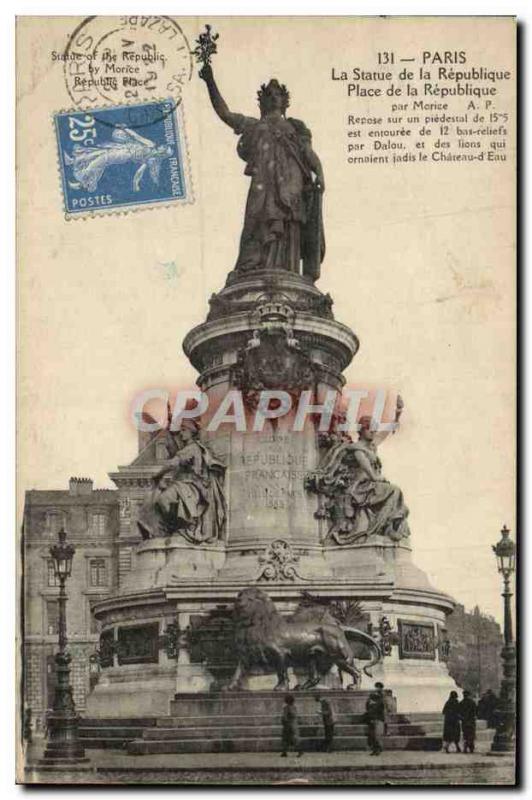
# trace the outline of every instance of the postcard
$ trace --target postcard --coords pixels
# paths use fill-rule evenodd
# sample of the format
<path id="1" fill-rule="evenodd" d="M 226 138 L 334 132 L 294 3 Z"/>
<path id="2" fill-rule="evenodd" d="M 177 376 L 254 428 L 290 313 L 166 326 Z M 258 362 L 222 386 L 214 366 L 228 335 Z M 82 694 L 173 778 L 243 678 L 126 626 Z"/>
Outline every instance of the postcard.
<path id="1" fill-rule="evenodd" d="M 19 550 L 17 781 L 26 784 L 376 785 L 515 785 L 516 713 L 515 565 L 516 351 L 516 23 L 515 17 L 198 17 L 126 16 L 20 16 L 17 25 L 18 472 Z"/>

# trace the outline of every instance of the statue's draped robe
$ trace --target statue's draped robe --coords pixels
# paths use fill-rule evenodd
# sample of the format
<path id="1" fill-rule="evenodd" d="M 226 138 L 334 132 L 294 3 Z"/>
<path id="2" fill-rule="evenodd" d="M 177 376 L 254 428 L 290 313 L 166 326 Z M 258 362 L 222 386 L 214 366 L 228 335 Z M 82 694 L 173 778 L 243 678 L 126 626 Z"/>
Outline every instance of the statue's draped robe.
<path id="1" fill-rule="evenodd" d="M 360 441 L 354 443 L 340 443 L 332 447 L 321 463 L 319 470 L 324 476 L 323 483 L 333 488 L 339 483 L 346 488 L 342 493 L 345 519 L 353 519 L 360 509 L 368 514 L 368 526 L 359 533 L 356 525 L 349 525 L 347 531 L 337 527 L 333 532 L 333 538 L 340 544 L 350 544 L 362 536 L 381 535 L 389 537 L 393 541 L 398 541 L 410 535 L 407 518 L 409 514 L 401 489 L 388 481 L 383 482 L 372 479 L 364 469 L 355 461 L 357 452 L 367 459 L 374 473 L 380 478 L 382 474 L 382 466 L 374 444 Z"/>
<path id="2" fill-rule="evenodd" d="M 215 459 L 207 448 L 201 442 L 193 441 L 183 447 L 168 462 L 168 469 L 159 481 L 142 508 L 139 518 L 139 526 L 144 536 L 148 538 L 175 533 L 181 534 L 189 541 L 195 543 L 213 541 L 222 538 L 224 533 L 226 510 L 223 488 L 223 465 Z"/>
<path id="3" fill-rule="evenodd" d="M 317 279 L 324 252 L 324 239 L 321 212 L 321 192 L 313 186 L 311 169 L 306 153 L 311 145 L 311 133 L 302 121 L 290 118 L 265 117 L 257 119 L 235 113 L 233 128 L 240 137 L 237 148 L 239 156 L 247 163 L 245 174 L 251 177 L 238 258 L 235 269 L 240 270 L 265 269 L 284 269 Z"/>

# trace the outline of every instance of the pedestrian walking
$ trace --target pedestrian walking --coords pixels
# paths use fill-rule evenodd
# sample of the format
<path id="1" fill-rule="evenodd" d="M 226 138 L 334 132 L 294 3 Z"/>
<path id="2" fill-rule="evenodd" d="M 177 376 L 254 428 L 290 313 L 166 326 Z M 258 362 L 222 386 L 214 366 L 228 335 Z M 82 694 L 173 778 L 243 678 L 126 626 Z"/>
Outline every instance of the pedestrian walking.
<path id="1" fill-rule="evenodd" d="M 477 718 L 480 719 L 486 720 L 488 728 L 496 728 L 496 715 L 498 703 L 498 698 L 492 689 L 488 689 L 482 696 L 478 704 L 477 713 Z"/>
<path id="2" fill-rule="evenodd" d="M 394 704 L 392 695 L 390 691 L 385 689 L 383 682 L 376 682 L 374 685 L 375 690 L 381 700 L 382 700 L 384 713 L 383 719 L 384 723 L 384 733 L 386 736 L 387 730 L 388 714 L 394 712 Z"/>
<path id="3" fill-rule="evenodd" d="M 287 757 L 287 754 L 290 749 L 297 751 L 298 758 L 303 755 L 300 744 L 298 718 L 293 695 L 286 695 L 282 715 L 282 757 Z"/>
<path id="4" fill-rule="evenodd" d="M 449 748 L 451 744 L 455 744 L 456 752 L 461 752 L 460 744 L 461 732 L 460 724 L 461 720 L 460 713 L 460 704 L 457 691 L 451 691 L 449 697 L 444 706 L 442 712 L 444 718 L 443 735 L 443 746 L 446 753 L 449 753 Z"/>
<path id="5" fill-rule="evenodd" d="M 385 712 L 383 695 L 377 691 L 370 694 L 366 703 L 367 742 L 372 755 L 381 755 L 383 748 L 384 731 L 385 721 Z"/>
<path id="6" fill-rule="evenodd" d="M 324 740 L 322 746 L 322 750 L 326 752 L 331 752 L 333 748 L 335 725 L 335 716 L 331 705 L 328 699 L 316 695 L 315 700 L 320 703 L 324 732 Z"/>
<path id="7" fill-rule="evenodd" d="M 468 752 L 473 753 L 475 749 L 476 727 L 477 707 L 468 690 L 463 690 L 463 698 L 459 705 L 459 710 L 461 721 L 464 744 L 464 753 Z"/>

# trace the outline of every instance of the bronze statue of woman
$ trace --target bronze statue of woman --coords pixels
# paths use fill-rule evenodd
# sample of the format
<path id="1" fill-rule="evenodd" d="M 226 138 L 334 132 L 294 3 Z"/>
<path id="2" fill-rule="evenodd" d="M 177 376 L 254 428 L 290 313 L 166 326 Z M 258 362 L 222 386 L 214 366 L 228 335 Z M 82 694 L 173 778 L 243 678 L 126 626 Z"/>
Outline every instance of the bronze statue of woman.
<path id="1" fill-rule="evenodd" d="M 245 174 L 251 177 L 238 258 L 235 269 L 241 271 L 264 269 L 284 269 L 316 280 L 319 276 L 320 266 L 325 250 L 321 209 L 324 182 L 322 165 L 311 145 L 311 133 L 302 121 L 285 116 L 289 102 L 289 94 L 285 86 L 273 79 L 266 85 L 262 85 L 258 93 L 260 119 L 230 111 L 215 82 L 211 65 L 206 62 L 198 74 L 206 83 L 213 107 L 220 119 L 232 128 L 240 137 L 237 148 L 238 155 L 246 162 Z"/>

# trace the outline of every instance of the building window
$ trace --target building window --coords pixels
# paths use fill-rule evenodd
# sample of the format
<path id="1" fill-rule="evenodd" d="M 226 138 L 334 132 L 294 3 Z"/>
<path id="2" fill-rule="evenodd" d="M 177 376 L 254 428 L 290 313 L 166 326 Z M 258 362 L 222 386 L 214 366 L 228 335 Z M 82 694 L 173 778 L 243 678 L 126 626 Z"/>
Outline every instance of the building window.
<path id="1" fill-rule="evenodd" d="M 56 587 L 60 585 L 60 581 L 56 575 L 54 567 L 54 561 L 51 559 L 47 559 L 46 565 L 47 571 L 47 585 L 50 587 Z"/>
<path id="2" fill-rule="evenodd" d="M 61 529 L 65 527 L 65 513 L 61 511 L 49 511 L 46 515 L 46 529 L 48 533 L 52 535 L 56 535 Z"/>
<path id="3" fill-rule="evenodd" d="M 89 560 L 89 583 L 91 587 L 97 587 L 108 586 L 108 568 L 106 559 L 102 558 L 94 558 Z"/>
<path id="4" fill-rule="evenodd" d="M 95 535 L 100 536 L 104 536 L 106 532 L 107 515 L 101 512 L 97 512 L 91 514 L 91 532 Z"/>
<path id="5" fill-rule="evenodd" d="M 47 635 L 57 635 L 59 632 L 59 602 L 56 600 L 48 600 L 46 603 L 46 631 Z"/>

